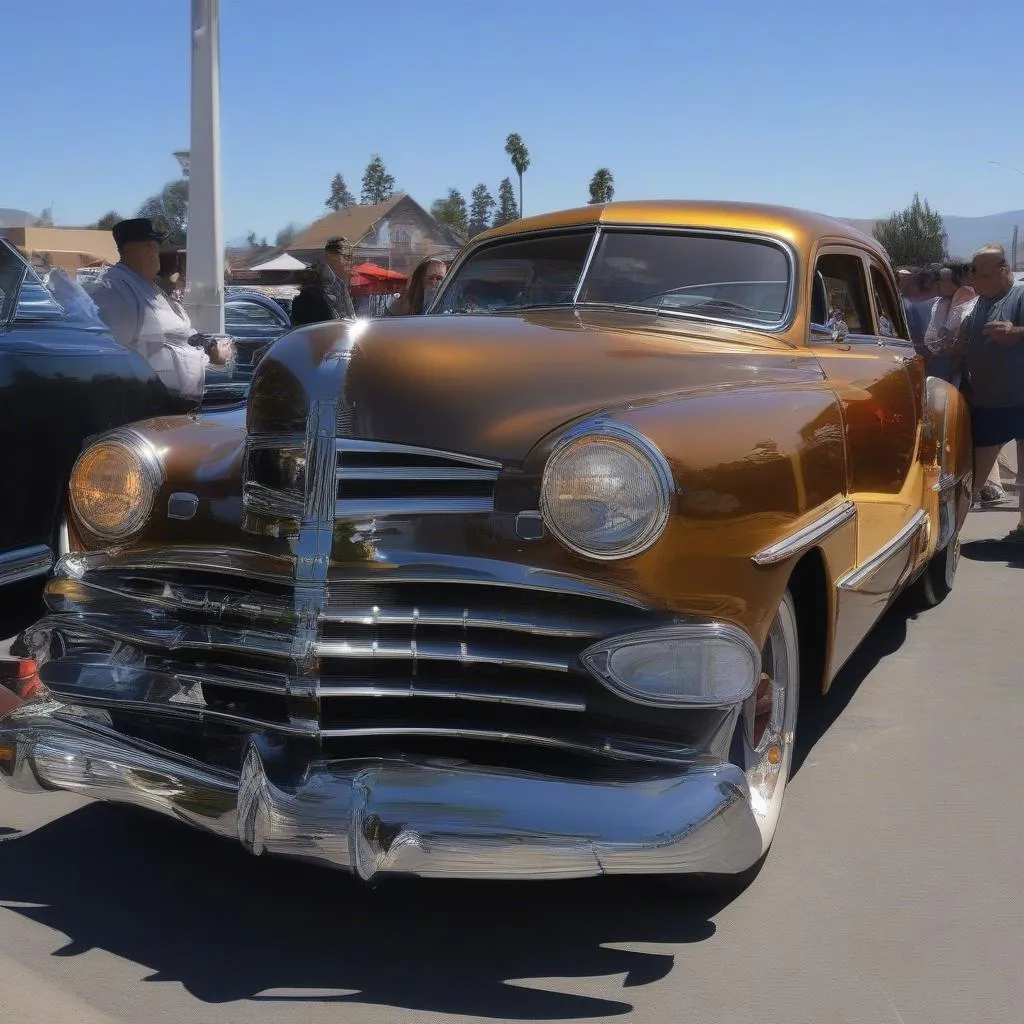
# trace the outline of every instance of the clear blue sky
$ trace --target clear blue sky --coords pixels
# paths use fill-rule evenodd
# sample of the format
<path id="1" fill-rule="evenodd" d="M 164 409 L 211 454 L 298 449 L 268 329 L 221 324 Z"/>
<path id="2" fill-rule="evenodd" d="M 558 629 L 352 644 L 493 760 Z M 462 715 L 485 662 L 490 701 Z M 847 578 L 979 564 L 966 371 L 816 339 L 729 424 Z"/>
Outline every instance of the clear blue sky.
<path id="1" fill-rule="evenodd" d="M 533 159 L 523 183 L 526 214 L 584 203 L 592 171 L 605 164 L 615 174 L 616 198 L 697 197 L 779 202 L 849 217 L 879 216 L 907 203 L 917 189 L 942 213 L 972 216 L 1024 207 L 1024 176 L 986 162 L 995 159 L 1024 169 L 1023 5 L 1009 2 L 972 7 L 962 2 L 819 2 L 536 0 L 498 3 L 493 0 L 221 0 L 222 158 L 225 239 L 254 231 L 271 236 L 288 221 L 308 222 L 323 214 L 330 179 L 339 169 L 356 195 L 366 161 L 378 151 L 401 189 L 426 206 L 453 185 L 467 193 L 482 180 L 493 190 L 512 169 L 502 148 L 508 132 L 521 133 Z M 0 206 L 38 211 L 52 203 L 58 224 L 88 223 L 112 208 L 126 215 L 179 172 L 171 152 L 188 146 L 189 0 L 47 0 L 3 5 L 3 61 L 8 128 L 0 181 Z"/>

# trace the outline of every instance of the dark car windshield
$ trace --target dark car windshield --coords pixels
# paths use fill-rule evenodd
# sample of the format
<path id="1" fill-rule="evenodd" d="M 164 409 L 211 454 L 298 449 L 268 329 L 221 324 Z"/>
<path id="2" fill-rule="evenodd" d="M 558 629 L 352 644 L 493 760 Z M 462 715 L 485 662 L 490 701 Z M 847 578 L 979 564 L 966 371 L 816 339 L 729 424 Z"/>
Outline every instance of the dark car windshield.
<path id="1" fill-rule="evenodd" d="M 752 236 L 630 229 L 603 229 L 589 265 L 586 258 L 594 238 L 593 228 L 496 242 L 473 253 L 445 282 L 443 294 L 431 312 L 444 313 L 502 312 L 538 306 L 572 306 L 603 306 L 644 308 L 666 313 L 761 326 L 776 326 L 784 322 L 790 302 L 791 272 L 789 256 L 781 245 Z"/>

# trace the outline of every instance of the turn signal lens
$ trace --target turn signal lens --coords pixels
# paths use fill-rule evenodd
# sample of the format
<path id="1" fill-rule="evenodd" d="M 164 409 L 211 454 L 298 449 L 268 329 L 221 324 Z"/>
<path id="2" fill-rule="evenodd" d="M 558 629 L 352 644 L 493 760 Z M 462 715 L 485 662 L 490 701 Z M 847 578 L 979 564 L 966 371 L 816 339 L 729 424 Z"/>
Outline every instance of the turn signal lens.
<path id="1" fill-rule="evenodd" d="M 609 688 L 636 702 L 666 706 L 725 706 L 742 702 L 752 694 L 760 669 L 760 656 L 752 641 L 741 631 L 725 624 L 712 623 L 704 625 L 675 626 L 611 638 L 594 645 L 580 655 L 586 668 Z"/>
<path id="2" fill-rule="evenodd" d="M 156 493 L 164 478 L 158 455 L 140 438 L 133 439 L 107 438 L 97 442 L 80 456 L 72 472 L 69 488 L 70 500 L 75 513 L 88 530 L 104 540 L 120 540 L 137 531 L 146 521 L 152 509 Z"/>

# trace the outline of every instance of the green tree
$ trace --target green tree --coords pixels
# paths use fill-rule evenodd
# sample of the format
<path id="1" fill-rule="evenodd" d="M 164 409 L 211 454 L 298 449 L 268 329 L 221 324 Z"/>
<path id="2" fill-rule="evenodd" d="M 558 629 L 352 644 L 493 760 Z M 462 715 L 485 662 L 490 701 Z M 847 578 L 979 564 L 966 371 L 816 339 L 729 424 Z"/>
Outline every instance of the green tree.
<path id="1" fill-rule="evenodd" d="M 361 204 L 374 204 L 386 201 L 393 196 L 395 185 L 395 178 L 387 172 L 384 164 L 379 154 L 374 154 L 371 160 L 364 171 L 361 189 Z"/>
<path id="2" fill-rule="evenodd" d="M 519 182 L 519 211 L 523 209 L 523 198 L 522 181 L 523 175 L 530 165 L 530 158 L 529 153 L 520 135 L 514 133 L 507 136 L 505 147 L 505 151 L 508 155 L 518 176 Z"/>
<path id="3" fill-rule="evenodd" d="M 125 218 L 115 211 L 111 210 L 98 219 L 93 226 L 95 229 L 104 230 L 111 230 L 115 225 Z"/>
<path id="4" fill-rule="evenodd" d="M 488 229 L 491 222 L 492 213 L 496 205 L 495 200 L 484 183 L 480 183 L 471 192 L 468 226 L 468 236 L 472 237 Z"/>
<path id="5" fill-rule="evenodd" d="M 287 247 L 302 232 L 303 226 L 294 222 L 289 222 L 287 225 L 278 231 L 275 237 L 275 247 Z"/>
<path id="6" fill-rule="evenodd" d="M 520 215 L 516 202 L 514 190 L 510 178 L 506 177 L 501 182 L 498 191 L 497 210 L 494 217 L 493 226 L 497 227 L 518 219 Z"/>
<path id="7" fill-rule="evenodd" d="M 589 204 L 599 204 L 611 202 L 614 195 L 614 180 L 609 168 L 600 168 L 594 174 L 589 184 L 589 191 L 590 195 Z"/>
<path id="8" fill-rule="evenodd" d="M 438 222 L 446 225 L 453 229 L 460 237 L 465 238 L 468 231 L 468 217 L 466 200 L 456 188 L 450 188 L 445 198 L 436 200 L 431 206 L 431 214 Z"/>
<path id="9" fill-rule="evenodd" d="M 944 260 L 947 254 L 947 236 L 944 230 L 942 217 L 915 193 L 912 203 L 903 210 L 895 212 L 887 219 L 876 223 L 873 228 L 873 236 L 885 249 L 893 266 L 924 266 Z"/>
<path id="10" fill-rule="evenodd" d="M 166 184 L 159 194 L 150 197 L 141 204 L 136 215 L 149 218 L 156 229 L 164 235 L 167 244 L 181 246 L 186 243 L 188 219 L 188 180 L 179 179 Z"/>
<path id="11" fill-rule="evenodd" d="M 350 207 L 356 204 L 355 198 L 351 193 L 346 184 L 342 175 L 337 173 L 332 180 L 330 186 L 330 193 L 325 205 L 330 209 L 336 212 L 344 208 Z"/>

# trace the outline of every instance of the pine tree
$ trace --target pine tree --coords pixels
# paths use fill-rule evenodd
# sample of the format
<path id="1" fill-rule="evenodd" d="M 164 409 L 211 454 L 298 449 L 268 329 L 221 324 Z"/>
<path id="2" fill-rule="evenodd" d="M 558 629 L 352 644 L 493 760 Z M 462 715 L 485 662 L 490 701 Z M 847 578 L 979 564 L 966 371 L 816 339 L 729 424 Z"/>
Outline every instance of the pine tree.
<path id="1" fill-rule="evenodd" d="M 336 212 L 342 209 L 355 205 L 356 200 L 349 190 L 341 174 L 337 173 L 332 180 L 330 186 L 330 193 L 325 205 L 330 209 Z"/>
<path id="2" fill-rule="evenodd" d="M 600 168 L 594 174 L 589 185 L 590 197 L 587 204 L 599 204 L 611 202 L 614 194 L 614 180 L 609 168 Z"/>
<path id="3" fill-rule="evenodd" d="M 500 184 L 498 192 L 497 211 L 494 217 L 493 226 L 497 227 L 518 219 L 520 215 L 516 202 L 515 194 L 510 177 L 505 177 Z"/>
<path id="4" fill-rule="evenodd" d="M 379 154 L 374 154 L 362 177 L 361 204 L 374 204 L 384 202 L 393 196 L 395 185 L 395 178 L 387 172 L 384 164 Z"/>
<path id="5" fill-rule="evenodd" d="M 431 214 L 437 221 L 450 227 L 463 239 L 467 236 L 468 226 L 467 205 L 465 199 L 457 189 L 451 187 L 444 199 L 435 200 L 431 207 Z"/>
<path id="6" fill-rule="evenodd" d="M 492 212 L 497 204 L 484 183 L 480 183 L 473 190 L 471 194 L 468 227 L 468 236 L 472 237 L 488 229 L 491 222 Z"/>
<path id="7" fill-rule="evenodd" d="M 877 222 L 873 228 L 873 236 L 885 249 L 893 266 L 926 266 L 946 259 L 947 236 L 944 230 L 942 217 L 915 193 L 913 202 L 904 210 L 895 212 L 886 220 Z"/>

